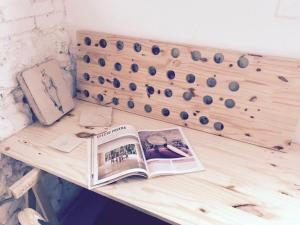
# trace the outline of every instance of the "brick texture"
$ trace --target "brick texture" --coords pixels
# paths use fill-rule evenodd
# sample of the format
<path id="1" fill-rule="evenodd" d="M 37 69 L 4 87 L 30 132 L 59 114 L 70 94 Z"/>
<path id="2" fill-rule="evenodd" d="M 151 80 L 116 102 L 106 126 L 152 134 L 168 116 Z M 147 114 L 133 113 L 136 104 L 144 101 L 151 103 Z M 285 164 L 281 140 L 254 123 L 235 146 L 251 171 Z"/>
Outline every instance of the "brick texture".
<path id="1" fill-rule="evenodd" d="M 2 11 L 5 19 L 9 21 L 10 20 L 14 20 L 24 18 L 33 17 L 39 15 L 43 15 L 51 12 L 55 10 L 51 1 L 52 0 L 36 1 L 34 2 L 30 0 L 23 0 L 15 1 L 13 0 L 11 4 L 7 4 Z"/>
<path id="2" fill-rule="evenodd" d="M 2 22 L 0 26 L 0 38 L 1 38 L 13 35 L 20 34 L 27 31 L 33 30 L 35 27 L 35 23 L 34 18 L 25 18 L 27 19 L 16 20 L 14 21 Z"/>
<path id="3" fill-rule="evenodd" d="M 23 93 L 18 87 L 16 80 L 16 75 L 26 69 L 30 68 L 51 58 L 57 59 L 59 63 L 65 78 L 69 85 L 71 92 L 73 81 L 71 74 L 73 70 L 73 66 L 69 51 L 70 42 L 70 38 L 65 25 L 66 18 L 64 0 L 1 0 L 0 3 L 0 141 L 17 132 L 32 122 L 32 116 L 29 108 L 27 104 L 23 102 Z M 18 225 L 17 214 L 24 206 L 24 199 L 14 200 L 8 191 L 8 187 L 23 175 L 29 168 L 27 165 L 2 155 L 0 158 L 0 225 Z M 72 199 L 78 193 L 79 188 L 56 177 L 47 174 L 43 176 L 42 182 L 47 186 L 51 187 L 47 193 L 56 212 L 60 215 Z"/>

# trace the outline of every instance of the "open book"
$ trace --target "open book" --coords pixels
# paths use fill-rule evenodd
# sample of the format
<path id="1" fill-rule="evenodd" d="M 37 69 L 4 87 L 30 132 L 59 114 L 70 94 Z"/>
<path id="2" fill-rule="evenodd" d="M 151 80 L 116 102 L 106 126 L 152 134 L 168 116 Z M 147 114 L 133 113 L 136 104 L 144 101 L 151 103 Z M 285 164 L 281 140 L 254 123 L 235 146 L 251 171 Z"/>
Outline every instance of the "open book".
<path id="1" fill-rule="evenodd" d="M 165 175 L 185 173 L 199 171 L 204 169 L 192 149 L 185 137 L 180 128 L 175 128 L 152 131 L 138 131 L 129 125 L 123 125 L 112 129 L 94 136 L 91 139 L 89 154 L 89 186 L 90 188 L 111 183 L 126 177 L 136 175 L 148 178 L 161 175 Z"/>

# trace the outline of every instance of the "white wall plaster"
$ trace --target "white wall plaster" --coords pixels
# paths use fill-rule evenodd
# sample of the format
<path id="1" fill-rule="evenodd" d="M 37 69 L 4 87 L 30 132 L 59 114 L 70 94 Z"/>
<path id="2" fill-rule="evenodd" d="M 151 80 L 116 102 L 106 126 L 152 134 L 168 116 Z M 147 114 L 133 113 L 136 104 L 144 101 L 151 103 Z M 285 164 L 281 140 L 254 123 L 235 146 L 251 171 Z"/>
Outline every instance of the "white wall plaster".
<path id="1" fill-rule="evenodd" d="M 70 73 L 74 70 L 72 65 L 69 51 L 70 41 L 70 37 L 67 31 L 65 22 L 66 18 L 65 11 L 64 0 L 1 0 L 0 3 L 0 141 L 6 138 L 22 129 L 32 122 L 32 117 L 28 105 L 23 103 L 23 94 L 19 89 L 16 80 L 16 75 L 21 72 L 47 60 L 53 58 L 58 60 L 65 79 L 68 82 L 71 92 L 73 80 Z M 28 167 L 22 163 L 4 156 L 0 157 L 0 225 L 15 225 L 18 223 L 16 215 L 24 206 L 24 200 L 14 200 L 8 191 L 8 187 L 23 175 L 23 174 Z M 43 178 L 43 182 L 52 187 L 47 193 L 55 210 L 59 213 L 70 202 L 72 198 L 80 189 L 56 177 L 46 174 Z"/>
<path id="2" fill-rule="evenodd" d="M 228 0 L 224 1 L 218 0 L 153 0 L 149 1 L 141 0 L 88 0 L 82 1 L 66 0 L 67 15 L 74 31 L 79 29 L 83 29 L 107 32 L 172 42 L 239 50 L 253 53 L 283 56 L 300 58 L 300 24 L 299 20 L 290 20 L 279 18 L 275 15 L 278 7 L 278 0 Z"/>
<path id="3" fill-rule="evenodd" d="M 278 5 L 277 16 L 280 17 L 291 19 L 299 19 L 300 21 L 300 1 L 298 0 L 279 0 Z"/>

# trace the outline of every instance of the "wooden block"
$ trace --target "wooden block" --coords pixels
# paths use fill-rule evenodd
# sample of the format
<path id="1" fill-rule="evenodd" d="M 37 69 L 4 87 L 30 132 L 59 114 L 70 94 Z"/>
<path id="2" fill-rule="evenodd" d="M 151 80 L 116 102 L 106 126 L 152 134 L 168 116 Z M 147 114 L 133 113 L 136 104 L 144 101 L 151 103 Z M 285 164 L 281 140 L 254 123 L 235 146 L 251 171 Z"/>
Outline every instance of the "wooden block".
<path id="1" fill-rule="evenodd" d="M 39 169 L 35 168 L 33 168 L 33 169 L 20 179 L 9 188 L 10 191 L 15 199 L 19 199 L 21 197 L 26 193 L 27 193 L 29 189 L 36 185 L 40 176 L 41 171 Z"/>
<path id="2" fill-rule="evenodd" d="M 27 208 L 23 210 L 18 214 L 18 219 L 21 225 L 40 225 L 42 224 L 38 221 L 44 221 L 43 217 L 37 212 L 35 210 L 28 208 Z M 50 223 L 49 225 L 51 225 Z"/>
<path id="3" fill-rule="evenodd" d="M 64 80 L 58 64 L 55 60 L 51 60 L 47 62 L 37 66 L 18 75 L 17 78 L 24 93 L 28 101 L 30 106 L 40 122 L 45 125 L 51 125 L 61 117 L 68 112 L 73 109 L 74 103 L 71 95 Z"/>
<path id="4" fill-rule="evenodd" d="M 41 173 L 40 169 L 34 168 L 22 178 L 12 185 L 9 189 L 14 197 L 14 198 L 18 199 L 19 198 L 29 191 L 29 189 L 32 189 L 37 202 L 46 220 L 51 222 L 54 225 L 59 225 L 56 215 L 45 193 L 41 183 L 40 184 L 39 178 Z M 35 211 L 26 209 L 18 215 L 19 220 L 22 225 L 31 225 L 39 224 L 37 220 L 41 218 L 36 216 L 37 215 Z"/>
<path id="5" fill-rule="evenodd" d="M 78 31 L 78 97 L 83 100 L 103 105 L 107 105 L 130 112 L 191 128 L 277 150 L 288 148 L 291 144 L 300 114 L 300 60 L 244 53 L 228 50 L 162 42 L 124 36 L 86 31 Z"/>

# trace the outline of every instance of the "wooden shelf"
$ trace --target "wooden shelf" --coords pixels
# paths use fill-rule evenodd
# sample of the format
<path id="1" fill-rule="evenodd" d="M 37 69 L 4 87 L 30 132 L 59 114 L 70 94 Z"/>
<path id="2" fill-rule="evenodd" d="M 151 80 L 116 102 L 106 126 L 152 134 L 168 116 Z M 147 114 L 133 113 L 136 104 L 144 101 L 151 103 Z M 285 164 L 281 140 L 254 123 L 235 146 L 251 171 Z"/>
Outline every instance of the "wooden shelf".
<path id="1" fill-rule="evenodd" d="M 93 191 L 163 220 L 174 224 L 199 224 L 203 225 L 222 224 L 283 224 L 298 224 L 300 217 L 300 168 L 299 164 L 300 154 L 300 147 L 295 145 L 289 152 L 271 150 L 186 128 L 182 128 L 201 161 L 207 169 L 203 172 L 155 178 L 147 180 L 140 178 L 129 178 L 108 186 L 95 189 Z M 76 134 L 80 132 L 95 133 L 101 132 L 102 128 L 85 128 L 78 125 L 80 111 L 86 106 L 93 106 L 93 104 L 77 100 L 75 110 L 50 127 L 44 127 L 37 123 L 33 124 L 6 140 L 0 143 L 0 152 L 11 157 L 48 172 L 83 187 L 87 187 L 87 147 L 85 142 L 70 153 L 65 153 L 46 147 L 49 142 L 64 133 L 71 133 Z M 174 125 L 117 110 L 113 110 L 113 125 L 130 124 L 139 129 L 155 129 L 173 127 Z"/>

